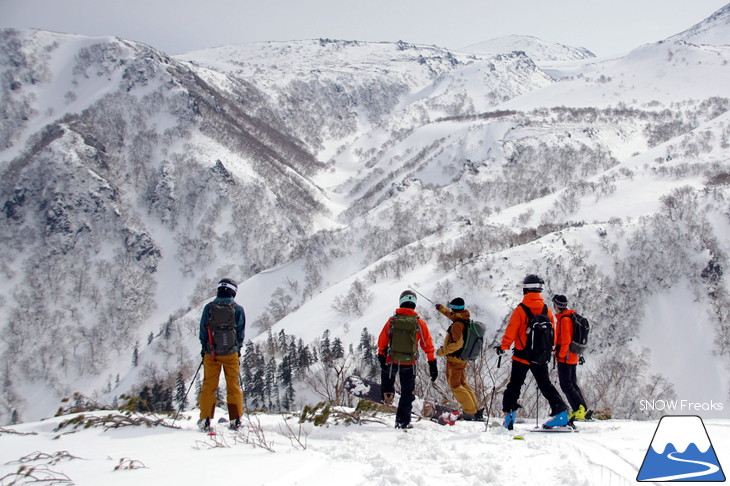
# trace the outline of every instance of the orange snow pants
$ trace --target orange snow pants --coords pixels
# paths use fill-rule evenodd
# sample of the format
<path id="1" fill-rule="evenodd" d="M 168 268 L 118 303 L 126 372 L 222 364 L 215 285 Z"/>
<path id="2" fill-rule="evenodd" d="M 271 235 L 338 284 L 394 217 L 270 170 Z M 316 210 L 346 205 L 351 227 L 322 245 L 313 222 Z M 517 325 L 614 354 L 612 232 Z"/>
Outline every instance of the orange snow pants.
<path id="1" fill-rule="evenodd" d="M 229 419 L 233 420 L 241 417 L 243 410 L 243 395 L 239 381 L 239 357 L 237 353 L 224 356 L 216 356 L 214 361 L 210 354 L 205 354 L 203 363 L 204 375 L 199 401 L 200 417 L 202 419 L 214 417 L 216 402 L 216 392 L 219 386 L 221 367 L 223 370 L 226 382 L 227 396 L 227 401 L 229 413 Z"/>
<path id="2" fill-rule="evenodd" d="M 455 398 L 460 404 L 464 413 L 473 414 L 477 412 L 477 400 L 473 391 L 466 381 L 466 361 L 457 362 L 451 360 L 447 360 L 446 367 L 446 375 L 448 384 Z"/>

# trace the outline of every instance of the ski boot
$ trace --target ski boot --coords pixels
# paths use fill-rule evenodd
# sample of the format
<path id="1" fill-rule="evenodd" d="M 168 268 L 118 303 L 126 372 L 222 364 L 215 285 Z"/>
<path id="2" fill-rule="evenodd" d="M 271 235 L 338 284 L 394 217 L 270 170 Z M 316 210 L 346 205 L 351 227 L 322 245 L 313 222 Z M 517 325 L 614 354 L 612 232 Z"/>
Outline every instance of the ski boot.
<path id="1" fill-rule="evenodd" d="M 582 421 L 586 420 L 587 411 L 583 405 L 580 405 L 578 409 L 570 414 L 569 417 L 569 421 L 573 421 L 577 420 Z"/>
<path id="2" fill-rule="evenodd" d="M 504 420 L 503 425 L 506 429 L 511 430 L 515 429 L 514 428 L 515 418 L 516 413 L 515 411 L 511 411 L 509 412 L 505 412 L 504 415 Z"/>
<path id="3" fill-rule="evenodd" d="M 229 428 L 232 430 L 238 430 L 241 424 L 241 422 L 240 418 L 234 418 L 236 419 L 231 419 L 229 423 Z"/>
<path id="4" fill-rule="evenodd" d="M 569 420 L 567 411 L 565 410 L 555 415 L 549 420 L 543 424 L 543 428 L 548 428 L 563 427 L 569 425 Z"/>
<path id="5" fill-rule="evenodd" d="M 395 394 L 392 392 L 387 392 L 383 393 L 383 403 L 387 405 L 392 405 L 393 403 Z"/>
<path id="6" fill-rule="evenodd" d="M 403 423 L 396 421 L 395 426 L 396 429 L 412 429 L 413 427 L 413 425 L 409 423 Z"/>
<path id="7" fill-rule="evenodd" d="M 197 423 L 198 427 L 201 431 L 206 432 L 210 431 L 210 418 L 201 419 L 203 418 L 199 419 Z"/>
<path id="8" fill-rule="evenodd" d="M 484 415 L 483 417 L 484 408 L 480 408 L 482 409 L 478 409 L 476 413 L 474 415 L 474 420 L 477 421 L 484 421 Z"/>

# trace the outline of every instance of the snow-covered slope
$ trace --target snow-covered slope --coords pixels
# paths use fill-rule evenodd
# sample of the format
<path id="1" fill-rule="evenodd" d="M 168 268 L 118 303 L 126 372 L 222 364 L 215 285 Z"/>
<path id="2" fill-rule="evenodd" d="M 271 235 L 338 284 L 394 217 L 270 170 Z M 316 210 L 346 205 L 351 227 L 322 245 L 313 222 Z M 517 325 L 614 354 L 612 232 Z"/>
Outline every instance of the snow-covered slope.
<path id="1" fill-rule="evenodd" d="M 182 486 L 192 486 L 210 482 L 212 477 L 235 477 L 252 484 L 271 486 L 298 484 L 317 484 L 325 486 L 388 484 L 435 486 L 450 482 L 473 484 L 525 485 L 539 477 L 541 484 L 567 486 L 633 484 L 651 441 L 657 423 L 616 420 L 583 424 L 578 434 L 544 434 L 525 432 L 532 424 L 519 425 L 513 434 L 495 427 L 486 431 L 483 423 L 458 422 L 453 428 L 422 421 L 406 433 L 390 427 L 391 416 L 380 414 L 372 422 L 361 425 L 334 424 L 334 419 L 326 426 L 314 427 L 310 421 L 300 425 L 295 417 L 276 415 L 253 415 L 251 425 L 237 435 L 227 429 L 214 437 L 203 436 L 195 429 L 194 420 L 178 420 L 181 431 L 160 427 L 81 428 L 74 434 L 72 424 L 55 431 L 62 422 L 77 419 L 75 414 L 12 427 L 0 436 L 0 450 L 4 451 L 0 474 L 11 485 L 22 466 L 38 479 L 81 486 L 129 484 L 130 480 L 145 484 L 173 483 Z M 706 425 L 721 465 L 730 464 L 730 443 L 727 420 L 707 420 Z M 522 440 L 514 440 L 514 434 L 521 434 Z M 85 414 L 88 419 L 101 414 Z"/>
<path id="2" fill-rule="evenodd" d="M 400 43 L 369 43 L 321 40 L 230 46 L 171 58 L 149 47 L 117 39 L 2 30 L 2 148 L 0 155 L 1 250 L 0 313 L 7 330 L 2 350 L 8 364 L 1 397 L 3 421 L 19 411 L 24 421 L 54 412 L 59 398 L 77 390 L 107 401 L 147 384 L 191 379 L 198 361 L 197 320 L 216 279 L 225 275 L 240 280 L 239 300 L 248 312 L 247 337 L 263 349 L 272 333 L 284 344 L 247 368 L 252 373 L 281 367 L 288 347 L 317 346 L 325 332 L 355 347 L 365 331 L 375 336 L 393 310 L 398 293 L 410 284 L 440 303 L 460 294 L 496 339 L 520 295 L 519 281 L 527 273 L 540 273 L 548 282 L 544 297 L 560 292 L 593 323 L 592 348 L 580 375 L 592 403 L 621 417 L 648 418 L 636 405 L 641 398 L 678 398 L 704 402 L 728 400 L 730 220 L 727 203 L 730 151 L 730 93 L 724 80 L 730 61 L 729 47 L 670 40 L 639 47 L 624 58 L 553 64 L 548 73 L 525 54 L 513 52 L 492 57 Z M 485 354 L 480 378 L 480 402 L 490 402 L 491 379 L 505 376 L 494 356 Z M 319 363 L 299 377 L 297 405 L 320 398 L 305 381 L 328 371 Z M 447 325 L 423 299 L 419 310 L 440 337 Z M 722 14 L 702 23 L 705 34 L 720 37 L 728 32 Z M 35 341 L 38 353 L 15 353 Z M 359 367 L 354 356 L 342 365 Z"/>
<path id="3" fill-rule="evenodd" d="M 694 44 L 703 45 L 726 46 L 730 45 L 730 4 L 717 11 L 708 18 L 684 31 L 668 38 L 669 41 L 683 41 Z"/>

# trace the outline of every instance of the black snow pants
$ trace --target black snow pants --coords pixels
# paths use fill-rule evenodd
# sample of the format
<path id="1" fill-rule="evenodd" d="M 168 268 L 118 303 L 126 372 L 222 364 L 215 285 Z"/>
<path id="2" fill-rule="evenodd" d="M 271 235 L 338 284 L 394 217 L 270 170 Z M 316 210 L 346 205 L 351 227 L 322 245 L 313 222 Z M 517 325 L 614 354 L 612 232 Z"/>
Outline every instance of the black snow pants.
<path id="1" fill-rule="evenodd" d="M 552 416 L 568 409 L 560 394 L 550 381 L 548 365 L 529 365 L 513 360 L 512 362 L 511 377 L 503 396 L 503 411 L 508 412 L 517 410 L 520 406 L 518 402 L 521 393 L 521 389 L 526 379 L 527 372 L 531 371 L 543 396 L 548 400 L 551 410 L 550 416 Z"/>
<path id="2" fill-rule="evenodd" d="M 573 411 L 577 411 L 581 404 L 587 409 L 587 404 L 577 381 L 577 365 L 557 362 L 558 374 L 560 386 L 568 401 Z"/>
<path id="3" fill-rule="evenodd" d="M 384 369 L 381 369 L 381 388 L 383 393 L 394 393 L 396 374 L 400 379 L 400 399 L 398 403 L 396 414 L 396 423 L 402 426 L 410 423 L 411 419 L 412 404 L 415 398 L 414 395 L 416 372 L 415 367 L 411 365 L 388 364 Z"/>

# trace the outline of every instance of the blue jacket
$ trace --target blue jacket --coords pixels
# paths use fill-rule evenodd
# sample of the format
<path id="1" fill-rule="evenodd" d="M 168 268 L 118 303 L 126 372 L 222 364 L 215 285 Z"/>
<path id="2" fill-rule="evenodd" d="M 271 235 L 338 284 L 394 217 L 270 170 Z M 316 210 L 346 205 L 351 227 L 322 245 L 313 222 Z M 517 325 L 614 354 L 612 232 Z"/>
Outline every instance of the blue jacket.
<path id="1" fill-rule="evenodd" d="M 243 307 L 235 303 L 234 298 L 226 298 L 216 297 L 212 302 L 230 303 L 234 303 L 237 335 L 238 346 L 239 352 L 243 345 L 245 334 L 245 315 Z M 203 310 L 200 322 L 199 333 L 199 337 L 203 353 L 210 354 L 209 346 L 208 331 L 207 326 L 209 318 L 209 308 L 210 304 L 206 304 Z"/>

